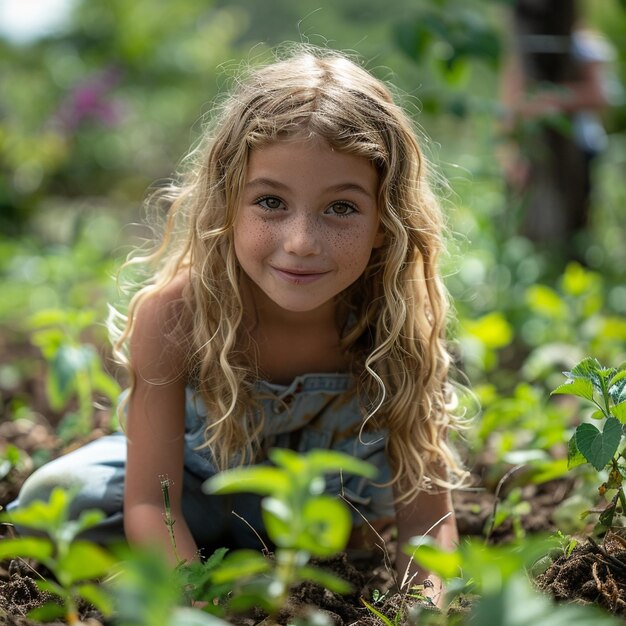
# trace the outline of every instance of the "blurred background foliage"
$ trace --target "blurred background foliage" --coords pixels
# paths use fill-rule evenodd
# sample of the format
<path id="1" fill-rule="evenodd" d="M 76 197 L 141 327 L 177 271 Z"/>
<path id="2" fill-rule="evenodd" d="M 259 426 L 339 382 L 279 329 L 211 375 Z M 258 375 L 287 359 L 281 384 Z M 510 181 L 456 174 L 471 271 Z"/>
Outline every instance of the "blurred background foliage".
<path id="1" fill-rule="evenodd" d="M 263 0 L 67 0 L 54 2 L 57 24 L 34 34 L 20 36 L 18 16 L 34 24 L 47 3 L 38 0 L 0 0 L 0 230 L 0 323 L 0 386 L 6 414 L 11 416 L 16 390 L 33 365 L 17 348 L 33 333 L 32 315 L 43 310 L 79 311 L 91 308 L 104 321 L 107 303 L 116 298 L 113 276 L 120 260 L 137 241 L 145 191 L 153 183 L 173 176 L 184 153 L 200 134 L 203 115 L 210 115 L 212 102 L 229 84 L 240 65 L 268 60 L 272 47 L 290 42 L 303 42 L 354 52 L 375 75 L 394 84 L 424 133 L 426 151 L 442 174 L 441 190 L 452 234 L 444 269 L 459 319 L 455 331 L 462 366 L 488 409 L 500 393 L 514 394 L 520 383 L 548 384 L 545 377 L 588 352 L 615 365 L 626 357 L 626 287 L 623 280 L 626 263 L 626 137 L 626 106 L 615 106 L 603 115 L 610 145 L 597 164 L 592 233 L 584 267 L 573 263 L 556 280 L 547 260 L 508 226 L 502 176 L 496 155 L 499 75 L 508 38 L 508 0 Z M 626 7 L 622 0 L 584 3 L 585 22 L 608 37 L 616 52 L 615 77 L 626 86 Z M 73 329 L 72 342 L 91 341 L 105 351 L 104 325 L 95 324 L 81 340 Z"/>

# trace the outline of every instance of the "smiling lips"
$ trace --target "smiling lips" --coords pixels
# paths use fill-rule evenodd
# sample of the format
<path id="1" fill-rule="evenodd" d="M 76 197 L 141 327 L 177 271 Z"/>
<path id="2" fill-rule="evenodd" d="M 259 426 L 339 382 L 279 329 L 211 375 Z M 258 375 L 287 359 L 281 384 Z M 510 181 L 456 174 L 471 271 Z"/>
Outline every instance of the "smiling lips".
<path id="1" fill-rule="evenodd" d="M 292 284 L 309 284 L 319 279 L 330 272 L 327 271 L 309 270 L 289 269 L 273 267 L 274 272 L 282 279 Z"/>

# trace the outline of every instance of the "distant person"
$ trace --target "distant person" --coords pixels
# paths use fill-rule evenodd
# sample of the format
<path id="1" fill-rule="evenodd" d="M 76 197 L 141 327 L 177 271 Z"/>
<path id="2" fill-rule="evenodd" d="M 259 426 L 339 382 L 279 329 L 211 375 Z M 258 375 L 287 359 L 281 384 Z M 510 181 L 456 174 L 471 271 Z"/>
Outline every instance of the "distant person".
<path id="1" fill-rule="evenodd" d="M 612 57 L 612 48 L 601 36 L 580 27 L 576 0 L 515 0 L 512 13 L 513 33 L 512 44 L 502 75 L 501 96 L 504 109 L 502 163 L 509 192 L 510 208 L 517 219 L 517 232 L 531 240 L 556 259 L 563 261 L 574 258 L 583 261 L 589 223 L 592 180 L 591 166 L 594 158 L 605 149 L 607 139 L 599 114 L 609 102 L 603 70 Z"/>

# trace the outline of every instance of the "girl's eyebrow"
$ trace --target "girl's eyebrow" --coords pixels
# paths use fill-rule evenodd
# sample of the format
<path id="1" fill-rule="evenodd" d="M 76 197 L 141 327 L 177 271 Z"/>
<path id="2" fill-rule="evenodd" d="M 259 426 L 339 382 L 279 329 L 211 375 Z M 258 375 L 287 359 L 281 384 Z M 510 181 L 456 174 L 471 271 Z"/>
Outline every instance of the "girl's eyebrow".
<path id="1" fill-rule="evenodd" d="M 361 185 L 354 182 L 346 182 L 330 186 L 323 191 L 339 193 L 349 191 L 359 193 L 368 197 L 369 198 L 374 198 L 373 194 Z M 247 182 L 245 186 L 246 188 L 257 187 L 267 187 L 287 191 L 291 190 L 288 185 L 273 179 L 262 177 L 258 177 Z"/>
<path id="2" fill-rule="evenodd" d="M 246 182 L 245 186 L 246 188 L 253 187 L 268 187 L 281 189 L 285 190 L 289 190 L 288 184 L 287 185 L 275 180 L 267 178 L 259 177 Z"/>

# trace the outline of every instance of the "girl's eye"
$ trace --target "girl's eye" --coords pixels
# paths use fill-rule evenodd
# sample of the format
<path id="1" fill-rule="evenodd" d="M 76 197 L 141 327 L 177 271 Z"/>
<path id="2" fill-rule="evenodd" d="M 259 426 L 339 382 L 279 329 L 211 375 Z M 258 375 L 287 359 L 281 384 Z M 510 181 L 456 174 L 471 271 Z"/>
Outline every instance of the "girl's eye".
<path id="1" fill-rule="evenodd" d="M 268 196 L 260 199 L 256 201 L 256 204 L 267 210 L 275 210 L 280 209 L 283 205 L 282 201 L 275 197 Z"/>
<path id="2" fill-rule="evenodd" d="M 356 212 L 356 207 L 350 203 L 344 201 L 333 203 L 324 213 L 330 213 L 340 217 L 345 217 L 355 212 Z"/>

